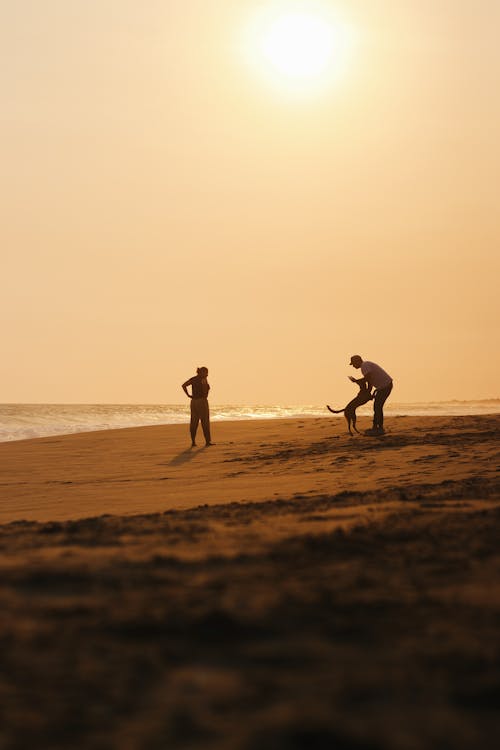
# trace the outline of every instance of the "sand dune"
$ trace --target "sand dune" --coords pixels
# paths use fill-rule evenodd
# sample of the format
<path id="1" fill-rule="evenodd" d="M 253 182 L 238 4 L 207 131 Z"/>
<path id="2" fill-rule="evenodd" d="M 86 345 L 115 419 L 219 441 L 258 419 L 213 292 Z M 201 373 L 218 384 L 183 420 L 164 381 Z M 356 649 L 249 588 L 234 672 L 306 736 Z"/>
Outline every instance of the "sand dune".
<path id="1" fill-rule="evenodd" d="M 500 517 L 499 444 L 500 416 L 485 417 L 392 419 L 384 439 L 350 438 L 341 419 L 320 419 L 216 424 L 214 448 L 186 451 L 186 428 L 171 426 L 83 434 L 0 445 L 1 490 L 0 563 L 0 636 L 2 644 L 0 748 L 206 748 L 210 750 L 357 749 L 415 750 L 488 747 L 499 728 L 500 684 L 498 626 L 500 619 L 498 528 Z"/>

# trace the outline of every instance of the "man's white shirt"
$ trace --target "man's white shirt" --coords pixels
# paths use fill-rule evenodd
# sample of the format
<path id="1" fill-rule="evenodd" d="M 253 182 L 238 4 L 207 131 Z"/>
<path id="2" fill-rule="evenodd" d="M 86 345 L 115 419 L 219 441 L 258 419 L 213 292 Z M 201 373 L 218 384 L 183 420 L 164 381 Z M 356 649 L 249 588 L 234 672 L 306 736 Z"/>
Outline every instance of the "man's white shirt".
<path id="1" fill-rule="evenodd" d="M 392 382 L 392 378 L 385 370 L 375 363 L 370 361 L 363 361 L 361 367 L 361 371 L 364 376 L 370 375 L 370 384 L 377 389 L 382 389 L 388 387 Z"/>

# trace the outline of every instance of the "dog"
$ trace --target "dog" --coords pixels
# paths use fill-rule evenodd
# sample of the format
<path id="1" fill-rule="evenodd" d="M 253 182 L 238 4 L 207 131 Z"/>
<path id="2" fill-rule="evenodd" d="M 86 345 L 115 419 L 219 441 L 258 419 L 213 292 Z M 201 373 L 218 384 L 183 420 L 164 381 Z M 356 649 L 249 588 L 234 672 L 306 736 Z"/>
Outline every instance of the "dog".
<path id="1" fill-rule="evenodd" d="M 363 405 L 374 398 L 370 388 L 367 385 L 363 377 L 362 379 L 352 381 L 357 383 L 360 389 L 358 395 L 352 400 L 343 409 L 335 410 L 328 405 L 326 406 L 330 412 L 335 414 L 344 413 L 347 422 L 349 434 L 352 436 L 351 425 L 358 434 L 360 434 L 356 426 L 356 408 Z"/>

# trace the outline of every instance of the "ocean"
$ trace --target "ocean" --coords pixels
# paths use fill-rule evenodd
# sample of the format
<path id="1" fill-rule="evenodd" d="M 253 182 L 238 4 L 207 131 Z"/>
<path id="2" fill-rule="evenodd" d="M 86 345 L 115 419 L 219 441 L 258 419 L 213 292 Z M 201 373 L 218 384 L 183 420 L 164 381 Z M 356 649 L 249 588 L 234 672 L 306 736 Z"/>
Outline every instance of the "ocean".
<path id="1" fill-rule="evenodd" d="M 164 424 L 189 423 L 189 404 L 170 405 L 52 404 L 0 404 L 0 442 L 79 432 Z M 271 406 L 211 405 L 211 420 L 216 421 L 308 417 L 343 418 L 342 414 L 335 417 L 329 413 L 323 405 L 281 406 Z M 428 415 L 443 416 L 474 415 L 500 413 L 500 399 L 489 400 L 412 403 L 387 403 L 384 410 L 387 416 L 404 415 L 413 416 Z M 371 403 L 358 409 L 358 415 L 371 414 Z"/>

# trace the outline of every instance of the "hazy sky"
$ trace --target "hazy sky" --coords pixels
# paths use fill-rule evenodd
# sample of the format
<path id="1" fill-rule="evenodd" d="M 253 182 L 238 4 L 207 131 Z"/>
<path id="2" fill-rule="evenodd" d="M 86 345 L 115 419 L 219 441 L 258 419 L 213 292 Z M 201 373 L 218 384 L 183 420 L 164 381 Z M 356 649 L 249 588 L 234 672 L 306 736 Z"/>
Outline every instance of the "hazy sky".
<path id="1" fill-rule="evenodd" d="M 500 4 L 495 0 L 349 0 L 305 3 L 312 10 L 332 11 L 352 33 L 349 60 L 329 84 L 294 94 L 243 55 L 248 31 L 259 12 L 274 3 L 251 0 L 0 0 L 1 225 L 3 353 L 0 374 L 0 402 L 183 402 L 180 385 L 200 364 L 209 366 L 213 403 L 319 403 L 351 397 L 348 361 L 353 352 L 380 363 L 395 377 L 394 401 L 499 397 L 500 159 Z M 280 10 L 297 7 L 293 0 L 278 3 Z"/>

